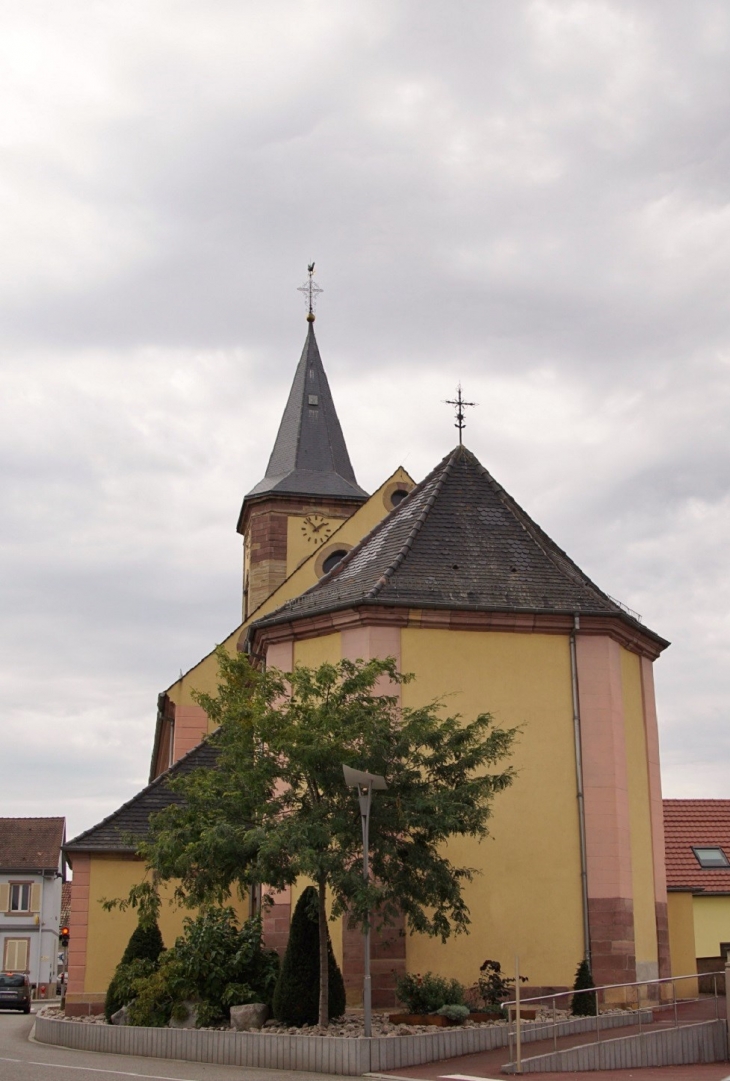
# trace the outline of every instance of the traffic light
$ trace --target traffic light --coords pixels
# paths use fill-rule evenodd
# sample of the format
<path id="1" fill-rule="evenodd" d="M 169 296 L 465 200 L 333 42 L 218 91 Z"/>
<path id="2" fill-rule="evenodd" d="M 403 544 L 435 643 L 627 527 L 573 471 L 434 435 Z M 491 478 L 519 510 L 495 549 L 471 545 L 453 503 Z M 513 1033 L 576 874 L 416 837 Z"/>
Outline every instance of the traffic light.
<path id="1" fill-rule="evenodd" d="M 59 944 L 64 947 L 67 947 L 69 943 L 69 929 L 66 925 L 60 929 L 59 936 Z"/>

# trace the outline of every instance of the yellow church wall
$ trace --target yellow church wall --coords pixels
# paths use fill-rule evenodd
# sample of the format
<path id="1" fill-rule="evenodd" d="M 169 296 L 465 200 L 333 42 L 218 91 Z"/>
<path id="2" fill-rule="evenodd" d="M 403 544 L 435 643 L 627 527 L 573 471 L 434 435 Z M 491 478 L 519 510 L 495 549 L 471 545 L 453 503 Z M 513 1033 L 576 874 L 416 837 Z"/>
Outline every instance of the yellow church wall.
<path id="1" fill-rule="evenodd" d="M 658 950 L 655 902 L 654 864 L 648 766 L 641 677 L 641 662 L 638 655 L 621 648 L 621 670 L 628 787 L 635 946 L 637 979 L 656 979 L 658 975 Z"/>
<path id="2" fill-rule="evenodd" d="M 444 944 L 424 936 L 407 937 L 407 970 L 416 972 L 437 971 L 471 985 L 478 976 L 479 965 L 487 958 L 496 959 L 510 972 L 519 953 L 521 970 L 533 985 L 572 985 L 577 962 L 583 957 L 581 877 L 568 637 L 536 634 L 465 632 L 408 628 L 401 633 L 402 671 L 415 673 L 416 680 L 402 688 L 403 706 L 415 706 L 447 693 L 445 709 L 468 720 L 482 712 L 491 712 L 499 726 L 523 728 L 510 761 L 518 773 L 511 788 L 495 797 L 489 837 L 480 844 L 468 837 L 449 843 L 448 854 L 455 863 L 484 869 L 464 890 L 472 921 L 469 934 L 452 937 Z"/>
<path id="3" fill-rule="evenodd" d="M 294 665 L 314 667 L 326 662 L 333 663 L 338 663 L 342 657 L 340 632 L 315 638 L 296 641 L 294 647 Z"/>
<path id="4" fill-rule="evenodd" d="M 721 953 L 720 944 L 730 942 L 730 896 L 707 896 L 695 895 L 692 899 L 693 903 L 692 908 L 696 957 L 719 957 Z"/>
<path id="5" fill-rule="evenodd" d="M 668 921 L 671 964 L 671 975 L 676 976 L 685 976 L 697 971 L 693 898 L 690 893 L 669 892 L 668 897 Z M 677 997 L 688 998 L 697 997 L 698 990 L 698 980 L 682 980 L 675 985 Z"/>
<path id="6" fill-rule="evenodd" d="M 132 886 L 142 881 L 145 872 L 141 861 L 100 855 L 91 857 L 90 871 L 88 926 L 88 938 L 89 948 L 87 953 L 84 991 L 91 994 L 104 992 L 137 924 L 137 912 L 133 909 L 105 911 L 100 903 L 104 899 L 125 898 Z M 160 890 L 162 901 L 158 922 L 165 947 L 170 948 L 183 930 L 183 921 L 188 916 L 194 916 L 196 910 L 178 907 L 173 900 L 174 884 L 163 884 Z M 248 917 L 248 901 L 235 898 L 230 903 L 241 921 Z"/>

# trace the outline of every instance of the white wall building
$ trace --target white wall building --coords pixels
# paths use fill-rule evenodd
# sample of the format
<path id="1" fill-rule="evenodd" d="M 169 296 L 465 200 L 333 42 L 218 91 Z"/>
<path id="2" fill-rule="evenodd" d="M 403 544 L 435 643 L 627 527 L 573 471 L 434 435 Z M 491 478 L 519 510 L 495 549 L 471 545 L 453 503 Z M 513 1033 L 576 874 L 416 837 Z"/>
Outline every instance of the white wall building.
<path id="1" fill-rule="evenodd" d="M 3 972 L 22 972 L 27 974 L 32 985 L 45 991 L 49 997 L 54 993 L 58 968 L 59 940 L 64 863 L 62 849 L 65 839 L 65 818 L 0 818 L 0 964 Z"/>

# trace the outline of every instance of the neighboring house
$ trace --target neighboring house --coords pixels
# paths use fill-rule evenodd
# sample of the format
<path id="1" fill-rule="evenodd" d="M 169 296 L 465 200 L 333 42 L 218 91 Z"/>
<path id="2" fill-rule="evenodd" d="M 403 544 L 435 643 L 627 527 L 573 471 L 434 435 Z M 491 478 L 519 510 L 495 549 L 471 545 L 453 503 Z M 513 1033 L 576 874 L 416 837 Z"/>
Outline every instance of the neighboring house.
<path id="1" fill-rule="evenodd" d="M 397 975 L 431 970 L 473 984 L 485 956 L 509 965 L 517 950 L 532 988 L 569 988 L 578 963 L 589 950 L 596 984 L 649 980 L 670 975 L 663 826 L 653 665 L 668 643 L 596 586 L 539 527 L 466 448 L 458 444 L 418 486 L 400 467 L 370 496 L 357 484 L 310 319 L 306 340 L 265 476 L 244 498 L 238 526 L 244 542 L 243 621 L 222 643 L 232 653 L 239 649 L 286 672 L 294 665 L 392 656 L 416 680 L 398 689 L 403 706 L 416 707 L 437 696 L 468 719 L 490 709 L 501 726 L 521 728 L 511 761 L 517 774 L 513 787 L 496 798 L 488 845 L 466 837 L 453 842 L 457 862 L 483 870 L 463 891 L 472 915 L 470 934 L 445 943 L 396 928 L 372 932 L 373 1005 L 393 1006 Z M 202 741 L 212 726 L 194 692 L 215 692 L 219 677 L 217 658 L 211 653 L 159 696 L 150 785 L 111 816 L 67 845 L 73 871 L 67 1012 L 80 1014 L 103 1009 L 104 993 L 136 922 L 135 912 L 104 911 L 101 898 L 122 896 L 145 874 L 129 837 L 144 835 L 150 810 L 170 799 L 166 773 L 190 768 L 211 752 Z M 359 1004 L 362 984 L 361 935 L 340 919 L 329 927 L 351 1005 Z M 264 910 L 265 942 L 281 951 L 286 947 L 291 912 L 304 883 L 300 882 L 276 895 Z M 160 919 L 164 942 L 171 946 L 179 913 L 165 903 Z M 383 409 L 388 394 L 373 399 L 373 409 Z"/>
<path id="2" fill-rule="evenodd" d="M 3 971 L 27 973 L 33 986 L 40 988 L 55 988 L 64 866 L 62 847 L 65 841 L 65 818 L 0 818 L 0 956 Z"/>
<path id="3" fill-rule="evenodd" d="M 670 941 L 674 974 L 723 972 L 726 959 L 730 950 L 730 800 L 714 799 L 664 799 L 664 812 Z M 712 978 L 701 980 L 701 989 L 712 990 Z"/>

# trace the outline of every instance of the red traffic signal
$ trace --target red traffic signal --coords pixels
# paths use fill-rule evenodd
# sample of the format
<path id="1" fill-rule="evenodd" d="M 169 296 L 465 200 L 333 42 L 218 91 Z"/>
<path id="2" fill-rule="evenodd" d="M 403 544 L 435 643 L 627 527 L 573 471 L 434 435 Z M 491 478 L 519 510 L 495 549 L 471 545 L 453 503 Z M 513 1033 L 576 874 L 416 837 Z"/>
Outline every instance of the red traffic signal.
<path id="1" fill-rule="evenodd" d="M 69 937 L 70 933 L 69 928 L 65 926 L 60 929 L 59 934 L 59 941 L 60 945 L 66 947 L 69 943 Z"/>

